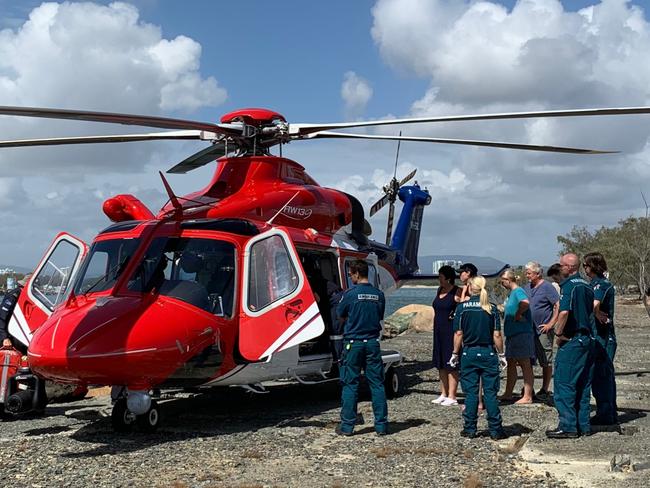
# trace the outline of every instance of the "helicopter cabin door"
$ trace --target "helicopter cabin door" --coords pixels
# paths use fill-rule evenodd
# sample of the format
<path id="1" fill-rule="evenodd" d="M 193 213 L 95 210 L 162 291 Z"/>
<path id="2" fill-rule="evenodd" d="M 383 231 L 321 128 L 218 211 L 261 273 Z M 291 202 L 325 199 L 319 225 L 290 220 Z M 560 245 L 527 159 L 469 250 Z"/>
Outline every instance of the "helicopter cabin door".
<path id="1" fill-rule="evenodd" d="M 272 354 L 284 350 L 321 335 L 325 329 L 324 322 L 320 314 L 317 303 L 299 259 L 298 254 L 288 234 L 283 227 L 277 227 L 252 238 L 246 245 L 243 258 L 243 279 L 240 322 L 239 349 L 244 358 L 253 361 L 269 358 Z"/>
<path id="2" fill-rule="evenodd" d="M 81 240 L 67 233 L 60 233 L 56 237 L 35 269 L 27 284 L 21 291 L 17 303 L 9 320 L 8 331 L 15 339 L 28 346 L 34 331 L 51 315 L 55 308 L 67 298 L 74 278 L 84 257 L 88 251 L 88 246 Z"/>

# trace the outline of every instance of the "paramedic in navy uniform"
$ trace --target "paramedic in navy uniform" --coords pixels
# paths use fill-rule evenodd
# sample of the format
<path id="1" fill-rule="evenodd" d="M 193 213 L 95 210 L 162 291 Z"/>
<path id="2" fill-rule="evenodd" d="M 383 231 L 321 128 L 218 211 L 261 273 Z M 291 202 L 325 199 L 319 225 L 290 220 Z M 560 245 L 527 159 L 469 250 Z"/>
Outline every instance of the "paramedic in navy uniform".
<path id="1" fill-rule="evenodd" d="M 583 267 L 590 280 L 590 284 L 594 292 L 594 307 L 595 327 L 593 331 L 595 352 L 592 381 L 592 392 L 596 402 L 596 414 L 590 421 L 591 425 L 612 425 L 618 422 L 616 398 L 616 391 L 615 374 L 613 362 L 617 347 L 614 325 L 615 288 L 605 276 L 607 265 L 604 256 L 598 252 L 592 252 L 585 255 L 583 259 Z"/>
<path id="2" fill-rule="evenodd" d="M 384 386 L 384 371 L 379 342 L 385 306 L 385 298 L 383 293 L 368 282 L 368 264 L 363 260 L 356 260 L 349 265 L 349 272 L 352 282 L 355 286 L 348 290 L 337 307 L 337 316 L 345 322 L 343 334 L 343 350 L 340 369 L 340 378 L 342 385 L 342 397 L 341 424 L 335 431 L 341 435 L 352 435 L 357 415 L 358 388 L 361 372 L 363 368 L 371 392 L 373 413 L 375 418 L 375 430 L 378 435 L 385 435 L 387 431 L 387 404 Z"/>
<path id="3" fill-rule="evenodd" d="M 594 328 L 594 292 L 589 283 L 583 279 L 579 273 L 579 260 L 576 254 L 570 253 L 562 256 L 560 260 L 562 277 L 559 316 L 555 326 L 555 333 L 558 350 L 556 354 L 554 372 L 554 400 L 559 418 L 558 428 L 546 432 L 547 437 L 556 439 L 575 438 L 581 435 L 590 435 L 590 405 L 593 359 L 593 339 L 591 335 Z"/>
<path id="4" fill-rule="evenodd" d="M 461 436 L 472 438 L 476 436 L 478 413 L 479 382 L 482 378 L 484 400 L 487 416 L 490 437 L 495 440 L 505 438 L 497 397 L 500 379 L 499 366 L 504 366 L 506 362 L 503 352 L 503 340 L 501 335 L 499 314 L 496 306 L 490 303 L 485 286 L 487 281 L 481 275 L 469 279 L 470 299 L 458 305 L 454 321 L 454 351 L 449 362 L 450 366 L 455 367 L 459 364 L 459 354 L 462 346 L 462 360 L 460 360 L 460 382 L 466 397 L 463 415 L 464 427 Z"/>

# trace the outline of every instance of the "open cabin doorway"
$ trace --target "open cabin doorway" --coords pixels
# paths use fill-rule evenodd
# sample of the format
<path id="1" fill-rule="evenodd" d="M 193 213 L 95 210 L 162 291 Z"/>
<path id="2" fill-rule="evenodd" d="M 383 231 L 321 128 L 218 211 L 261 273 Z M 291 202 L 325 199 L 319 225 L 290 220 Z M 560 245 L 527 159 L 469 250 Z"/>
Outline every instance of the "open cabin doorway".
<path id="1" fill-rule="evenodd" d="M 330 252 L 307 249 L 297 249 L 305 274 L 316 299 L 319 310 L 325 324 L 325 330 L 321 335 L 300 345 L 299 352 L 300 357 L 318 354 L 328 354 L 332 352 L 330 340 L 336 318 L 335 310 L 338 298 L 342 288 L 342 283 L 339 271 L 337 254 Z"/>

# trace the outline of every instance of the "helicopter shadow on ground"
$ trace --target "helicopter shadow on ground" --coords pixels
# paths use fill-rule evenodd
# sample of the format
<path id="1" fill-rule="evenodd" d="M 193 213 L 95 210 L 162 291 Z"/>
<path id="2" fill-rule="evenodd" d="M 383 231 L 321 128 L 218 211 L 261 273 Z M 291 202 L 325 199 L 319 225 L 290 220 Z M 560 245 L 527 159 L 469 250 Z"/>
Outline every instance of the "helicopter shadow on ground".
<path id="1" fill-rule="evenodd" d="M 251 432 L 271 427 L 301 426 L 300 422 L 308 422 L 314 417 L 326 415 L 331 410 L 331 423 L 326 420 L 315 421 L 312 426 L 325 428 L 335 424 L 338 419 L 340 404 L 338 389 L 335 385 L 327 384 L 322 386 L 288 385 L 273 387 L 265 394 L 252 394 L 237 388 L 224 388 L 209 390 L 190 398 L 177 398 L 160 401 L 162 424 L 156 433 L 143 433 L 136 431 L 126 434 L 113 432 L 110 418 L 97 416 L 95 420 L 70 435 L 71 439 L 80 443 L 94 444 L 91 449 L 62 453 L 63 458 L 82 458 L 143 450 L 155 445 L 197 438 L 209 438 L 232 434 Z"/>
<path id="2" fill-rule="evenodd" d="M 403 360 L 403 361 L 399 368 L 400 373 L 404 378 L 404 390 L 403 394 L 406 395 L 413 393 L 430 393 L 430 391 L 416 388 L 416 386 L 428 381 L 422 377 L 420 373 L 421 373 L 432 368 L 431 361 L 409 360 Z"/>

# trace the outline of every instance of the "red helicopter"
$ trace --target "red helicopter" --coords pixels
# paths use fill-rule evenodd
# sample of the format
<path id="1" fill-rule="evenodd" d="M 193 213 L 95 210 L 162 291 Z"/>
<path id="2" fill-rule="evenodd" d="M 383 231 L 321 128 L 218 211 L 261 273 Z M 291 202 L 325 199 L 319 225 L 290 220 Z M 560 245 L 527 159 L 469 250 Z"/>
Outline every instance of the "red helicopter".
<path id="1" fill-rule="evenodd" d="M 359 200 L 343 192 L 319 186 L 300 164 L 282 157 L 282 146 L 293 141 L 320 138 L 355 138 L 444 143 L 581 154 L 601 154 L 609 151 L 484 141 L 374 135 L 334 132 L 343 128 L 429 122 L 650 113 L 649 107 L 594 109 L 417 118 L 329 124 L 289 124 L 280 113 L 264 109 L 245 109 L 226 114 L 218 124 L 159 117 L 71 110 L 0 106 L 0 115 L 54 118 L 173 129 L 158 133 L 0 141 L 0 147 L 140 141 L 167 139 L 194 139 L 208 141 L 210 145 L 170 169 L 168 173 L 183 173 L 217 160 L 215 175 L 203 190 L 177 197 L 160 173 L 170 199 L 155 216 L 136 196 L 121 194 L 104 201 L 103 210 L 113 224 L 101 231 L 90 246 L 67 233 L 59 233 L 22 292 L 9 325 L 10 335 L 27 346 L 31 370 L 41 377 L 64 383 L 112 386 L 114 429 L 125 432 L 135 425 L 148 432 L 160 424 L 160 408 L 152 395 L 161 389 L 239 385 L 261 393 L 263 381 L 290 378 L 307 383 L 329 381 L 335 362 L 331 340 L 338 340 L 331 308 L 334 293 L 350 286 L 346 269 L 350 261 L 361 257 L 370 261 L 370 280 L 385 291 L 395 290 L 402 280 L 433 277 L 419 274 L 417 256 L 423 210 L 432 197 L 416 184 L 407 186 L 415 171 L 399 182 L 395 176 L 384 189 L 386 194 L 372 207 L 371 214 L 390 203 L 390 221 L 386 244 L 369 240 L 370 228 Z M 400 383 L 394 367 L 402 360 L 398 351 L 383 351 L 389 396 L 399 393 Z M 391 237 L 393 206 L 398 196 L 404 203 L 395 232 Z M 273 146 L 280 146 L 280 156 L 269 153 Z"/>

